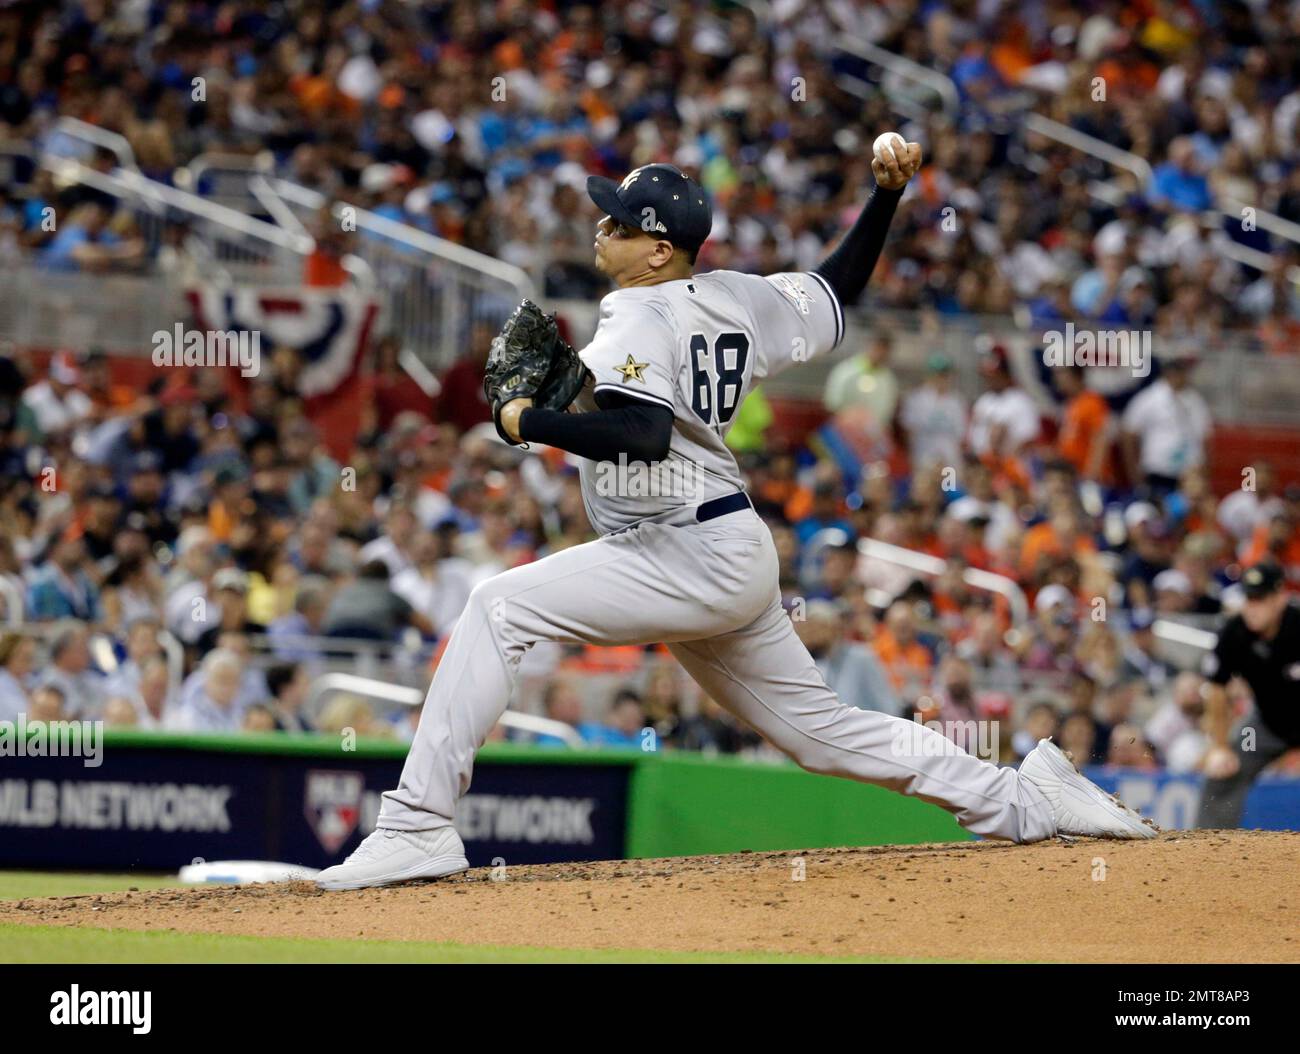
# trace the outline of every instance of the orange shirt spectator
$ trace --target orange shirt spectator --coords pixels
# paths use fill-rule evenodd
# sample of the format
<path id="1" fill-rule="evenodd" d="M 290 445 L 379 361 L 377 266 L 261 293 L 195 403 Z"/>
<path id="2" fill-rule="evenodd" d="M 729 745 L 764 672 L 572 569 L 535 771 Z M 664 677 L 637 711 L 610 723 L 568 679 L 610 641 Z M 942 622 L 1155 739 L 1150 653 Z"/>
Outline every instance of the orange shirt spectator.
<path id="1" fill-rule="evenodd" d="M 1075 468 L 1080 478 L 1106 483 L 1110 482 L 1106 458 L 1110 412 L 1106 399 L 1096 392 L 1084 389 L 1066 403 L 1057 442 L 1058 454 Z"/>
<path id="2" fill-rule="evenodd" d="M 916 638 L 915 613 L 910 604 L 900 601 L 894 603 L 886 613 L 884 623 L 875 635 L 872 645 L 894 688 L 904 694 L 910 694 L 909 689 L 917 689 L 929 683 L 934 657 Z"/>
<path id="3" fill-rule="evenodd" d="M 1279 512 L 1257 528 L 1241 559 L 1242 566 L 1250 567 L 1266 559 L 1279 564 L 1292 584 L 1300 583 L 1300 533 L 1287 513 Z"/>
<path id="4" fill-rule="evenodd" d="M 1084 534 L 1075 532 L 1071 525 L 1062 521 L 1061 517 L 1054 517 L 1026 530 L 1021 543 L 1020 572 L 1022 578 L 1033 579 L 1045 558 L 1055 558 L 1087 555 L 1095 552 L 1095 544 Z"/>
<path id="5" fill-rule="evenodd" d="M 1286 316 L 1285 311 L 1279 311 L 1261 323 L 1256 330 L 1258 341 L 1267 353 L 1277 355 L 1294 355 L 1300 348 L 1300 323 Z"/>
<path id="6" fill-rule="evenodd" d="M 335 253 L 328 247 L 318 245 L 306 259 L 304 270 L 304 285 L 311 287 L 336 287 L 344 285 L 348 280 L 348 273 L 343 266 L 341 257 Z"/>
<path id="7" fill-rule="evenodd" d="M 878 633 L 873 646 L 894 688 L 901 691 L 905 689 L 909 681 L 924 683 L 929 679 L 933 661 L 929 651 L 917 641 L 906 644 L 901 643 L 886 629 Z"/>

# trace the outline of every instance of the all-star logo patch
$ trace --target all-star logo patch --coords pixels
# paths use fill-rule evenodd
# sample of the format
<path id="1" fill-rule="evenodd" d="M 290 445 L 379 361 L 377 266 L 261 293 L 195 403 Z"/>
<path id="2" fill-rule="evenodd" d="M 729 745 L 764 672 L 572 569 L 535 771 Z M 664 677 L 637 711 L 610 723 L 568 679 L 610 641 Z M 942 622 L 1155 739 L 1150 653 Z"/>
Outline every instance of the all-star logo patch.
<path id="1" fill-rule="evenodd" d="M 650 364 L 646 362 L 637 363 L 629 353 L 625 364 L 615 366 L 614 369 L 622 375 L 622 384 L 634 379 L 644 384 L 647 383 L 644 376 L 644 372 Z"/>
<path id="2" fill-rule="evenodd" d="M 808 316 L 813 297 L 803 286 L 801 280 L 788 274 L 783 274 L 771 278 L 774 285 L 785 295 L 793 301 L 801 314 Z"/>

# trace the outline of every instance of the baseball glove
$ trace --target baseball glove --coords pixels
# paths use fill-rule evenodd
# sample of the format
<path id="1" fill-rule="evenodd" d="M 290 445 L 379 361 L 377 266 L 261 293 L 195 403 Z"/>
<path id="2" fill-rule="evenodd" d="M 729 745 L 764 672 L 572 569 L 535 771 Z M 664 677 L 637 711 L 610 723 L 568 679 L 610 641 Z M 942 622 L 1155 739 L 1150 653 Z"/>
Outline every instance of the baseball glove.
<path id="1" fill-rule="evenodd" d="M 500 436 L 511 445 L 521 445 L 507 435 L 500 422 L 500 411 L 505 404 L 516 398 L 532 398 L 534 407 L 565 411 L 586 384 L 588 372 L 576 352 L 561 336 L 554 316 L 545 314 L 530 300 L 524 299 L 507 320 L 500 334 L 493 339 L 486 367 L 484 390 L 492 409 L 494 423 Z"/>

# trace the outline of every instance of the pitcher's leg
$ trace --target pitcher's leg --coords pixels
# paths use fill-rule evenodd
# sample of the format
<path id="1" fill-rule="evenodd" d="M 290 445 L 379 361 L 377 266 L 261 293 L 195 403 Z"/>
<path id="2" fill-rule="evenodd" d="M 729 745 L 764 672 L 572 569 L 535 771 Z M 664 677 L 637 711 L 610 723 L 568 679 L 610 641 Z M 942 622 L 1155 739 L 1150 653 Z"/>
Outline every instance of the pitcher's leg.
<path id="1" fill-rule="evenodd" d="M 560 611 L 564 597 L 581 588 L 579 583 L 600 575 L 604 565 L 617 559 L 621 550 L 606 545 L 601 553 L 589 552 L 586 559 L 573 559 L 574 549 L 486 580 L 472 591 L 433 676 L 398 787 L 383 794 L 378 827 L 402 830 L 427 830 L 452 823 L 456 803 L 470 785 L 475 755 L 507 706 L 521 658 L 531 644 L 546 638 L 549 628 L 539 616 L 539 608 Z"/>
<path id="2" fill-rule="evenodd" d="M 578 642 L 613 645 L 647 643 L 706 635 L 731 629 L 758 610 L 770 585 L 746 573 L 745 549 L 751 532 L 737 531 L 734 543 L 724 532 L 652 526 L 563 551 L 488 579 L 474 590 L 435 672 L 397 790 L 384 793 L 378 827 L 407 831 L 435 829 L 452 823 L 456 803 L 469 787 L 475 754 L 506 707 L 521 659 L 528 648 L 539 641 Z"/>
<path id="3" fill-rule="evenodd" d="M 774 605 L 749 626 L 722 636 L 670 645 L 673 655 L 717 702 L 752 726 L 807 770 L 876 784 L 935 803 L 954 814 L 963 827 L 977 834 L 1022 842 L 1048 838 L 1056 831 L 1051 807 L 1036 787 L 1020 779 L 1015 769 L 1004 769 L 963 752 L 938 733 L 919 724 L 842 704 L 828 687 L 779 605 Z"/>

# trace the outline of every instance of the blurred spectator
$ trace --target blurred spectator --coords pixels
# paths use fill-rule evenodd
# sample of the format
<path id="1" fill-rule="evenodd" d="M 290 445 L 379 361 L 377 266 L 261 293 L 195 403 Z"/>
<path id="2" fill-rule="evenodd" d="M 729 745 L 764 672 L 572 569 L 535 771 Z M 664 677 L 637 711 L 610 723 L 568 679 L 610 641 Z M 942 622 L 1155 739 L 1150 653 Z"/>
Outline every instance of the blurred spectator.
<path id="1" fill-rule="evenodd" d="M 913 699 L 929 681 L 934 657 L 917 639 L 916 615 L 910 602 L 898 599 L 886 611 L 884 622 L 872 645 L 893 689 L 906 702 Z"/>
<path id="2" fill-rule="evenodd" d="M 579 725 L 579 731 L 587 745 L 596 747 L 645 749 L 645 723 L 641 700 L 637 693 L 629 689 L 622 689 L 614 694 L 605 722 L 585 722 Z"/>
<path id="3" fill-rule="evenodd" d="M 26 719 L 29 725 L 38 722 L 51 722 L 78 719 L 67 711 L 62 690 L 55 683 L 48 683 L 35 688 L 31 694 L 31 703 Z"/>
<path id="4" fill-rule="evenodd" d="M 823 403 L 832 414 L 849 408 L 860 407 L 867 411 L 869 420 L 881 430 L 889 430 L 899 399 L 899 383 L 889 364 L 892 351 L 892 339 L 888 333 L 881 331 L 872 336 L 867 350 L 841 360 L 832 368 L 827 380 Z"/>
<path id="5" fill-rule="evenodd" d="M 394 335 L 386 335 L 377 344 L 375 352 L 375 370 L 372 381 L 374 391 L 375 429 L 381 433 L 386 432 L 400 413 L 411 411 L 430 417 L 434 401 L 399 363 L 401 349 L 399 340 Z"/>
<path id="6" fill-rule="evenodd" d="M 987 389 L 976 401 L 972 409 L 968 439 L 970 450 L 996 473 L 1008 471 L 1020 458 L 1028 444 L 1037 439 L 1040 431 L 1039 413 L 1031 397 L 1014 382 L 1006 349 L 995 343 L 983 354 L 980 367 Z"/>
<path id="7" fill-rule="evenodd" d="M 269 696 L 267 711 L 271 716 L 273 728 L 278 731 L 299 733 L 310 730 L 302 711 L 310 685 L 310 679 L 305 668 L 299 664 L 281 663 L 268 668 L 265 675 Z"/>
<path id="8" fill-rule="evenodd" d="M 928 359 L 926 381 L 905 396 L 900 421 L 909 438 L 911 467 L 918 472 L 930 466 L 960 466 L 961 449 L 967 430 L 967 410 L 965 402 L 953 388 L 953 369 L 951 359 L 936 353 Z"/>
<path id="9" fill-rule="evenodd" d="M 1253 474 L 1249 479 L 1243 478 L 1241 487 L 1226 494 L 1218 504 L 1216 521 L 1238 544 L 1252 538 L 1258 528 L 1265 523 L 1272 512 L 1282 507 L 1282 501 L 1277 492 L 1276 472 L 1271 462 L 1259 459 L 1251 467 Z"/>
<path id="10" fill-rule="evenodd" d="M 799 637 L 814 659 L 820 672 L 827 684 L 843 703 L 860 709 L 877 711 L 896 716 L 901 714 L 902 708 L 880 660 L 872 649 L 861 643 L 845 640 L 844 614 L 835 604 L 825 601 L 813 601 L 808 604 L 802 620 L 795 619 L 794 626 Z"/>
<path id="11" fill-rule="evenodd" d="M 53 238 L 45 248 L 40 258 L 43 266 L 53 271 L 84 271 L 101 273 L 131 267 L 140 263 L 145 255 L 145 244 L 136 234 L 127 214 L 111 216 L 104 204 L 97 200 L 87 200 L 74 208 L 62 222 Z"/>
<path id="12" fill-rule="evenodd" d="M 412 564 L 395 575 L 392 584 L 393 592 L 407 601 L 412 609 L 427 619 L 435 635 L 441 637 L 449 632 L 467 603 L 472 586 L 470 565 L 466 561 L 446 555 L 441 537 L 432 533 L 423 533 L 416 538 L 411 549 Z"/>
<path id="13" fill-rule="evenodd" d="M 213 603 L 216 607 L 215 619 L 210 611 L 205 622 L 206 627 L 196 641 L 199 654 L 204 654 L 216 646 L 222 634 L 231 633 L 260 633 L 265 628 L 247 617 L 247 597 L 249 586 L 249 575 L 236 568 L 226 568 L 216 573 L 212 580 Z"/>
<path id="14" fill-rule="evenodd" d="M 1061 425 L 1057 441 L 1057 453 L 1070 465 L 1081 479 L 1111 483 L 1106 462 L 1110 440 L 1110 411 L 1105 399 L 1098 393 L 1085 387 L 1083 367 L 1067 367 L 1055 371 L 1055 380 L 1064 400 L 1061 416 Z"/>
<path id="15" fill-rule="evenodd" d="M 266 628 L 276 656 L 282 660 L 299 661 L 317 654 L 310 642 L 302 639 L 323 635 L 330 591 L 328 580 L 317 576 L 311 576 L 300 581 L 295 594 L 293 611 L 274 619 Z"/>
<path id="16" fill-rule="evenodd" d="M 1188 754 L 1198 749 L 1192 743 L 1202 747 L 1208 744 L 1199 730 L 1204 707 L 1201 691 L 1204 680 L 1195 672 L 1182 672 L 1174 679 L 1171 692 L 1146 722 L 1143 732 L 1146 739 L 1168 766 L 1177 766 L 1180 771 L 1189 771 L 1193 766 L 1187 765 Z"/>
<path id="17" fill-rule="evenodd" d="M 317 721 L 317 727 L 319 731 L 336 737 L 390 739 L 396 738 L 394 728 L 377 717 L 372 706 L 363 699 L 347 695 L 337 695 L 323 708 Z"/>
<path id="18" fill-rule="evenodd" d="M 1133 613 L 1130 619 L 1130 633 L 1123 651 L 1123 676 L 1127 679 L 1142 681 L 1151 692 L 1158 692 L 1166 688 L 1176 672 L 1171 665 L 1158 655 L 1158 645 L 1153 629 L 1154 616 L 1148 611 L 1141 610 Z"/>
<path id="19" fill-rule="evenodd" d="M 1089 715 L 1075 712 L 1065 717 L 1061 724 L 1057 740 L 1062 749 L 1068 753 L 1077 765 L 1085 765 L 1097 760 L 1096 739 L 1096 725 Z"/>
<path id="20" fill-rule="evenodd" d="M 1123 431 L 1126 465 L 1131 482 L 1144 483 L 1157 496 L 1176 490 L 1183 471 L 1202 463 L 1205 458 L 1205 445 L 1211 429 L 1210 414 L 1204 400 L 1190 385 L 1190 372 L 1195 363 L 1194 357 L 1183 355 L 1165 360 L 1163 376 L 1133 398 L 1123 414 Z"/>
<path id="21" fill-rule="evenodd" d="M 20 713 L 25 713 L 29 708 L 30 702 L 27 686 L 36 666 L 36 642 L 23 633 L 10 631 L 0 635 L 0 721 L 15 721 Z"/>
<path id="22" fill-rule="evenodd" d="M 676 742 L 681 749 L 702 752 L 708 754 L 737 754 L 748 753 L 761 748 L 764 741 L 756 732 L 738 722 L 714 700 L 707 696 L 702 696 L 699 703 L 699 713 L 683 722 Z"/>
<path id="23" fill-rule="evenodd" d="M 1021 727 L 1013 734 L 1012 745 L 1016 762 L 1020 761 L 1032 751 L 1040 740 L 1055 738 L 1058 734 L 1059 716 L 1056 710 L 1050 702 L 1039 701 L 1035 703 L 1028 709 Z"/>
<path id="24" fill-rule="evenodd" d="M 113 697 L 129 702 L 134 712 L 133 726 L 146 730 L 169 728 L 174 724 L 176 703 L 171 688 L 170 676 L 166 661 L 157 653 L 144 658 L 140 664 L 139 681 L 132 690 Z"/>
<path id="25" fill-rule="evenodd" d="M 1212 202 L 1209 186 L 1196 154 L 1196 147 L 1191 138 L 1179 137 L 1170 142 L 1169 159 L 1154 169 L 1149 195 L 1150 200 L 1154 205 L 1190 212 L 1200 212 L 1209 208 Z"/>
<path id="26" fill-rule="evenodd" d="M 90 416 L 93 408 L 91 400 L 81 389 L 81 373 L 68 353 L 60 352 L 52 356 L 46 378 L 23 392 L 23 403 L 32 415 L 39 438 L 58 436 L 66 433 Z"/>
<path id="27" fill-rule="evenodd" d="M 1149 748 L 1143 738 L 1141 729 L 1132 724 L 1122 724 L 1114 727 L 1109 735 L 1106 763 L 1136 769 L 1153 769 L 1157 766 Z"/>
<path id="28" fill-rule="evenodd" d="M 36 676 L 35 686 L 39 688 L 50 687 L 56 688 L 60 695 L 62 712 L 71 720 L 94 720 L 99 717 L 104 700 L 104 678 L 93 666 L 89 644 L 90 632 L 84 624 L 67 618 L 56 625 L 49 641 L 49 663 Z"/>
<path id="29" fill-rule="evenodd" d="M 395 502 L 390 508 L 385 519 L 385 531 L 382 536 L 362 547 L 358 557 L 362 563 L 369 563 L 377 560 L 383 563 L 390 577 L 413 567 L 411 551 L 416 539 L 416 534 L 419 522 L 408 504 Z"/>
<path id="30" fill-rule="evenodd" d="M 55 541 L 48 560 L 32 577 L 28 592 L 27 604 L 29 617 L 36 622 L 72 618 L 88 621 L 95 619 L 98 608 L 98 591 L 89 572 L 86 549 L 79 532 L 74 528 L 69 528 Z"/>
<path id="31" fill-rule="evenodd" d="M 215 648 L 205 656 L 196 674 L 198 690 L 185 699 L 175 721 L 176 727 L 188 731 L 234 732 L 241 728 L 245 708 L 237 704 L 243 665 L 241 657 L 234 651 L 224 648 Z"/>
<path id="32" fill-rule="evenodd" d="M 245 709 L 240 725 L 241 731 L 260 733 L 268 733 L 284 729 L 278 729 L 276 715 L 270 707 L 262 704 L 255 704 Z"/>
<path id="33" fill-rule="evenodd" d="M 492 340 L 497 332 L 497 326 L 486 320 L 479 320 L 472 325 L 466 354 L 449 368 L 441 379 L 441 391 L 438 402 L 438 419 L 453 424 L 462 434 L 471 430 L 474 426 L 491 420 L 491 410 L 487 403 L 483 386 L 486 364 Z"/>
<path id="34" fill-rule="evenodd" d="M 542 701 L 543 713 L 546 718 L 568 725 L 576 731 L 582 720 L 583 703 L 581 694 L 569 680 L 557 679 L 548 684 L 543 693 Z M 543 733 L 535 736 L 533 741 L 536 745 L 550 747 L 563 747 L 568 745 L 560 736 Z"/>
<path id="35" fill-rule="evenodd" d="M 161 626 L 155 618 L 144 616 L 132 620 L 127 624 L 125 647 L 126 657 L 106 678 L 105 691 L 110 694 L 131 697 L 139 690 L 144 662 L 152 657 L 162 656 L 162 648 L 158 636 Z"/>
<path id="36" fill-rule="evenodd" d="M 124 728 L 135 727 L 137 720 L 137 713 L 130 701 L 118 696 L 110 696 L 105 703 L 101 719 L 108 728 Z"/>
<path id="37" fill-rule="evenodd" d="M 412 609 L 411 605 L 390 588 L 388 569 L 382 560 L 374 559 L 362 565 L 355 580 L 339 589 L 327 609 L 323 627 L 326 636 L 393 642 L 401 630 L 413 626 L 427 636 L 433 636 L 434 628 L 424 615 Z"/>

